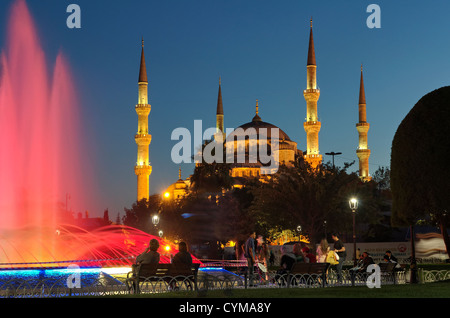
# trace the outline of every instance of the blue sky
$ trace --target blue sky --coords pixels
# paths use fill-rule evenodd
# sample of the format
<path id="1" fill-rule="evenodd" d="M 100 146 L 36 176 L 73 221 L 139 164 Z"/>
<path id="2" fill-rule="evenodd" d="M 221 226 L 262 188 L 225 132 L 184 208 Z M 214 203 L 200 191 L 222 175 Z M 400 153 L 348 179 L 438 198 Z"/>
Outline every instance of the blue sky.
<path id="1" fill-rule="evenodd" d="M 203 0 L 135 0 L 131 1 L 47 0 L 28 0 L 27 4 L 35 21 L 49 63 L 53 63 L 59 50 L 63 50 L 71 66 L 79 95 L 82 101 L 83 125 L 95 150 L 90 156 L 95 169 L 94 181 L 99 189 L 93 206 L 85 207 L 94 215 L 101 215 L 107 207 L 113 218 L 136 200 L 136 177 L 133 170 L 137 148 L 133 138 L 137 128 L 137 116 L 133 108 L 137 102 L 137 81 L 139 68 L 141 37 L 144 36 L 149 86 L 149 97 L 152 108 L 149 118 L 149 128 L 153 138 L 150 147 L 150 158 L 153 170 L 150 180 L 151 194 L 160 193 L 178 178 L 178 166 L 171 161 L 170 152 L 176 141 L 171 141 L 171 132 L 178 127 L 193 129 L 195 119 L 203 119 L 203 128 L 214 127 L 219 75 L 221 79 L 226 128 L 234 128 L 251 120 L 255 110 L 255 99 L 259 100 L 261 118 L 283 129 L 302 151 L 306 149 L 306 136 L 303 126 L 307 107 L 302 92 L 306 85 L 306 62 L 309 32 L 309 19 L 313 16 L 318 84 L 321 90 L 318 111 L 322 126 L 319 136 L 320 150 L 327 162 L 332 160 L 325 152 L 343 152 L 335 161 L 336 165 L 356 160 L 350 171 L 357 171 L 357 156 L 358 136 L 355 125 L 358 120 L 358 102 L 360 66 L 363 62 L 367 105 L 367 119 L 371 126 L 368 137 L 371 152 L 370 169 L 372 173 L 380 166 L 389 166 L 392 140 L 399 124 L 416 102 L 429 91 L 448 85 L 450 78 L 449 1 L 433 1 L 431 5 L 422 1 L 397 1 Z M 381 29 L 371 29 L 366 26 L 367 5 L 377 3 L 381 9 Z M 66 8 L 73 2 L 81 7 L 81 29 L 68 29 Z M 3 0 L 0 4 L 0 48 L 4 47 L 8 12 L 13 0 Z M 182 164 L 183 179 L 192 173 L 193 165 Z"/>

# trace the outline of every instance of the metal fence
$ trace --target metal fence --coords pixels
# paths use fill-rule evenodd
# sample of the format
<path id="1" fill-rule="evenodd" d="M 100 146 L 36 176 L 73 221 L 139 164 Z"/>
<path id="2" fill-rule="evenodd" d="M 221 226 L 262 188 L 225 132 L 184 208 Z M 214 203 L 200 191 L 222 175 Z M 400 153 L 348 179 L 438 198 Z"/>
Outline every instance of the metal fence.
<path id="1" fill-rule="evenodd" d="M 321 275 L 311 274 L 281 275 L 274 271 L 264 272 L 255 271 L 255 285 L 251 287 L 248 281 L 248 277 L 245 271 L 228 272 L 224 271 L 199 271 L 196 284 L 196 290 L 200 293 L 210 290 L 222 290 L 265 288 L 325 288 L 337 286 L 365 286 L 370 278 L 370 273 L 364 273 L 357 275 L 353 278 L 349 270 L 343 270 L 339 280 L 335 269 L 329 269 L 325 281 Z M 29 279 L 12 279 L 0 281 L 0 298 L 48 298 L 71 297 L 122 296 L 132 293 L 127 286 L 125 277 L 117 277 L 113 280 L 100 278 L 78 288 L 68 288 L 65 279 L 51 280 L 35 278 Z M 194 290 L 194 281 L 181 277 L 165 277 L 161 278 L 150 278 L 141 282 L 139 287 L 142 294 L 168 293 L 177 290 Z M 420 283 L 428 283 L 450 279 L 450 270 L 419 270 L 419 277 Z M 394 275 L 381 275 L 380 279 L 381 285 L 398 284 L 409 284 L 409 271 L 398 271 Z"/>

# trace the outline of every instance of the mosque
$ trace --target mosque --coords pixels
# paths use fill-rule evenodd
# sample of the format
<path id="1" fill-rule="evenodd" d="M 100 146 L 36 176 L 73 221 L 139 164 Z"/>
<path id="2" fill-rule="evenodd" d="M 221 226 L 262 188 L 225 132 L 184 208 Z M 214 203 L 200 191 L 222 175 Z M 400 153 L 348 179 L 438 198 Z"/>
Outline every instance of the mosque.
<path id="1" fill-rule="evenodd" d="M 303 92 L 306 103 L 306 120 L 303 125 L 306 133 L 306 152 L 297 148 L 297 143 L 291 139 L 283 130 L 275 125 L 262 120 L 259 114 L 258 100 L 256 100 L 255 114 L 252 120 L 240 126 L 226 137 L 224 129 L 224 109 L 222 99 L 221 83 L 219 79 L 219 84 L 216 117 L 216 137 L 219 136 L 227 143 L 233 142 L 235 154 L 242 149 L 246 159 L 239 161 L 235 160 L 232 166 L 231 175 L 235 181 L 235 187 L 242 187 L 242 178 L 262 178 L 261 172 L 265 165 L 259 158 L 252 158 L 251 148 L 253 144 L 258 146 L 266 142 L 266 149 L 276 151 L 277 165 L 292 165 L 297 156 L 302 156 L 314 169 L 322 163 L 322 156 L 319 150 L 319 134 L 321 127 L 321 123 L 318 118 L 318 102 L 320 94 L 317 84 L 315 51 L 314 44 L 312 19 L 310 25 L 310 33 L 307 60 L 307 75 L 306 88 Z M 137 200 L 149 197 L 149 178 L 152 171 L 149 161 L 149 147 L 151 139 L 148 128 L 148 118 L 151 108 L 148 102 L 148 85 L 144 53 L 144 44 L 142 40 L 141 60 L 138 84 L 139 90 L 139 101 L 135 108 L 138 116 L 138 131 L 134 138 L 138 147 L 137 156 L 137 162 L 134 170 L 137 177 Z M 369 166 L 370 149 L 368 147 L 367 137 L 370 126 L 366 117 L 366 105 L 362 65 L 361 72 L 359 99 L 359 122 L 355 125 L 359 136 L 359 145 L 356 151 L 359 161 L 359 176 L 362 181 L 370 181 Z M 179 199 L 188 193 L 190 185 L 190 178 L 183 180 L 179 169 L 179 177 L 177 181 L 168 187 L 164 193 L 165 198 Z M 248 134 L 243 138 L 239 138 L 244 133 L 252 130 L 253 134 Z M 270 135 L 274 128 L 279 133 L 275 136 Z"/>

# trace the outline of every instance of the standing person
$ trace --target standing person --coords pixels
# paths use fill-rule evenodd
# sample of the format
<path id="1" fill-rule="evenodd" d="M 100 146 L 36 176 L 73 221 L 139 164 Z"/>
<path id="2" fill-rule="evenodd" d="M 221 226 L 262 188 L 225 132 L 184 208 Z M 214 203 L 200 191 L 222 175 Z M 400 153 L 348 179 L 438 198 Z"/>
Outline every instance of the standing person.
<path id="1" fill-rule="evenodd" d="M 239 241 L 238 241 L 235 246 L 235 253 L 236 259 L 237 261 L 241 261 L 245 260 L 244 250 L 245 246 L 245 242 Z"/>
<path id="2" fill-rule="evenodd" d="M 268 263 L 267 261 L 269 257 L 269 249 L 267 243 L 263 241 L 261 245 L 261 248 L 258 255 L 258 259 L 260 264 L 264 265 L 265 269 L 266 269 L 265 274 L 265 279 L 268 280 L 268 273 L 267 269 L 268 267 Z"/>
<path id="3" fill-rule="evenodd" d="M 250 287 L 254 286 L 253 280 L 254 278 L 254 268 L 256 255 L 255 242 L 256 232 L 252 231 L 245 244 L 245 249 L 244 247 L 245 254 L 246 260 L 247 258 L 248 268 L 249 285 Z"/>
<path id="4" fill-rule="evenodd" d="M 261 253 L 262 245 L 263 247 L 264 240 L 262 236 L 263 235 L 258 235 L 258 236 L 255 242 L 255 249 L 258 260 Z"/>
<path id="5" fill-rule="evenodd" d="M 269 249 L 270 253 L 269 262 L 271 267 L 272 265 L 273 267 L 275 260 L 275 255 L 272 249 Z"/>
<path id="6" fill-rule="evenodd" d="M 317 262 L 320 263 L 325 263 L 328 252 L 330 249 L 330 248 L 326 239 L 322 239 L 319 246 L 317 247 L 316 254 Z"/>
<path id="7" fill-rule="evenodd" d="M 244 274 L 247 270 L 246 266 L 245 248 L 245 241 L 238 241 L 235 246 L 235 251 L 236 259 L 239 271 L 240 274 Z"/>
<path id="8" fill-rule="evenodd" d="M 332 238 L 334 241 L 334 251 L 338 254 L 339 258 L 339 263 L 336 265 L 337 277 L 339 283 L 342 282 L 342 267 L 346 257 L 346 250 L 344 245 L 340 239 L 339 240 L 338 234 L 334 233 L 332 234 Z"/>

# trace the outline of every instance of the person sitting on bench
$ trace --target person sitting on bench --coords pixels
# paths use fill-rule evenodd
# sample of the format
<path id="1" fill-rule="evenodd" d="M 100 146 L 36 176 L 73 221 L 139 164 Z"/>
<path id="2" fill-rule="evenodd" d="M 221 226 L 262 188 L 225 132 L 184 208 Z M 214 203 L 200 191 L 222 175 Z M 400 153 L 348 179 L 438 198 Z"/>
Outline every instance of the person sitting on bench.
<path id="1" fill-rule="evenodd" d="M 192 257 L 191 255 L 188 251 L 187 244 L 184 242 L 180 242 L 179 245 L 179 252 L 175 254 L 175 255 L 172 260 L 172 263 L 175 264 L 183 264 L 192 265 Z"/>
<path id="2" fill-rule="evenodd" d="M 159 247 L 159 241 L 155 239 L 151 239 L 148 248 L 136 258 L 136 263 L 137 265 L 142 264 L 146 264 L 159 263 L 160 261 L 160 255 L 157 251 Z"/>

